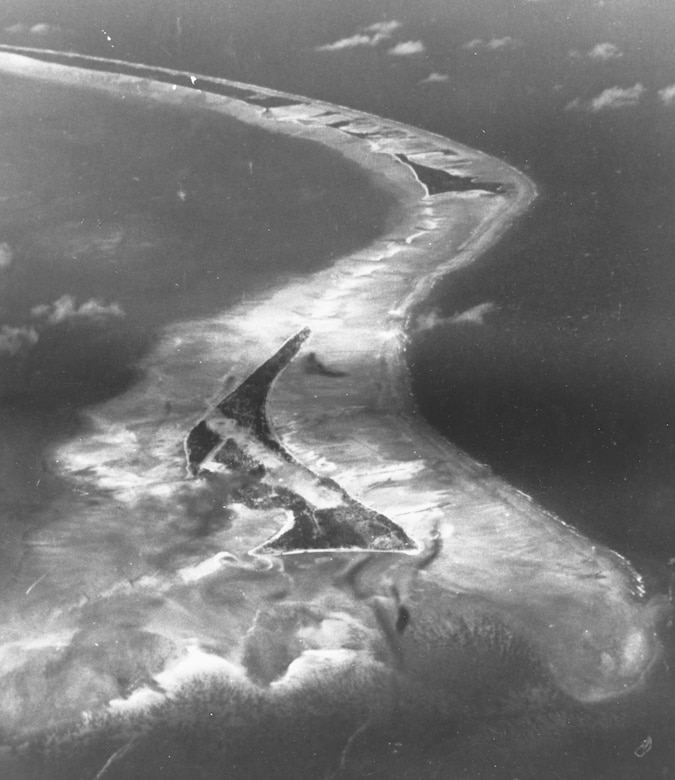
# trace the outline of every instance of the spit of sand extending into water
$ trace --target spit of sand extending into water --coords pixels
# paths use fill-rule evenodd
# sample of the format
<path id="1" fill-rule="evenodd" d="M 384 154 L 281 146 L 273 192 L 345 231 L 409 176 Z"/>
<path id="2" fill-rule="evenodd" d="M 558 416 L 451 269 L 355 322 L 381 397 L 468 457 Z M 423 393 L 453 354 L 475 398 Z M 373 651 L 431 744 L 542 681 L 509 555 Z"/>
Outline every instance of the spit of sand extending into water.
<path id="1" fill-rule="evenodd" d="M 340 259 L 330 268 L 306 275 L 205 319 L 177 322 L 163 331 L 156 349 L 144 363 L 145 377 L 128 392 L 90 411 L 91 429 L 60 448 L 56 456 L 62 476 L 106 490 L 116 505 L 117 533 L 134 535 L 139 516 L 150 511 L 156 520 L 145 522 L 144 539 L 168 533 L 186 507 L 185 492 L 200 490 L 187 480 L 180 442 L 205 411 L 205 399 L 218 399 L 303 327 L 312 334 L 303 352 L 275 382 L 266 411 L 277 438 L 298 461 L 318 475 L 332 478 L 355 498 L 393 520 L 422 549 L 436 531 L 441 537 L 442 551 L 421 575 L 450 601 L 463 593 L 489 606 L 536 647 L 561 691 L 582 702 L 601 701 L 635 689 L 659 656 L 658 626 L 664 615 L 663 600 L 649 598 L 629 561 L 583 537 L 440 437 L 416 412 L 405 365 L 406 333 L 416 326 L 411 313 L 439 278 L 472 261 L 502 236 L 534 199 L 537 189 L 526 177 L 505 163 L 432 133 L 342 107 L 238 83 L 117 62 L 54 54 L 52 63 L 17 51 L 0 53 L 0 70 L 18 75 L 227 114 L 253 126 L 324 144 L 367 169 L 375 183 L 396 196 L 401 208 L 386 234 L 373 244 Z M 219 574 L 236 557 L 257 566 L 250 552 L 279 531 L 286 519 L 283 512 L 252 523 L 249 510 L 235 506 L 221 555 L 192 562 L 182 573 L 182 587 Z M 193 653 L 195 639 L 213 638 L 214 628 L 185 595 L 174 598 L 192 611 L 189 628 L 171 629 L 176 612 L 152 620 L 173 641 Z M 355 559 L 353 550 L 282 553 L 270 566 L 291 574 Z M 62 642 L 73 633 L 71 617 L 58 629 L 65 605 L 58 587 L 43 596 L 37 584 L 32 595 L 39 615 L 49 615 L 49 631 Z M 82 579 L 88 593 L 110 593 L 119 585 L 99 558 L 61 576 Z M 62 537 L 76 542 L 84 525 L 92 526 L 92 508 L 69 517 Z M 24 584 L 37 582 L 42 575 L 39 549 L 25 566 Z M 383 573 L 411 554 L 377 552 Z M 307 370 L 310 355 L 328 370 Z M 228 661 L 237 661 L 237 652 L 218 651 Z M 158 577 L 145 566 L 140 578 Z"/>

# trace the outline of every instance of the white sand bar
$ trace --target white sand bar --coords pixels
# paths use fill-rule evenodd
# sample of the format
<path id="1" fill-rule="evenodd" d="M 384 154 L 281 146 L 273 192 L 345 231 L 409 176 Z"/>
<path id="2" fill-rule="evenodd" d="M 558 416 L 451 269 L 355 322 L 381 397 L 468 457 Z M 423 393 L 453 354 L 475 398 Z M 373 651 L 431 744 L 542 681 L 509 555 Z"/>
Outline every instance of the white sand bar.
<path id="1" fill-rule="evenodd" d="M 63 457 L 100 470 L 101 480 L 113 489 L 125 446 L 119 427 L 133 429 L 136 456 L 141 436 L 153 476 L 135 475 L 134 491 L 174 478 L 181 466 L 171 444 L 188 430 L 200 410 L 185 403 L 186 417 L 167 426 L 141 426 L 157 401 L 156 383 L 178 398 L 211 397 L 226 374 L 240 380 L 303 326 L 313 331 L 306 349 L 344 377 L 306 372 L 301 355 L 274 385 L 268 412 L 279 439 L 298 460 L 318 474 L 332 477 L 357 499 L 397 522 L 421 547 L 437 525 L 443 541 L 442 552 L 425 574 L 453 593 L 464 592 L 484 597 L 540 647 L 562 689 L 582 701 L 599 701 L 638 686 L 660 653 L 656 630 L 663 611 L 658 600 L 648 600 L 637 574 L 625 559 L 577 533 L 439 436 L 416 412 L 405 366 L 406 329 L 412 307 L 423 300 L 437 279 L 470 262 L 495 243 L 532 202 L 537 190 L 529 179 L 505 163 L 440 136 L 346 108 L 234 82 L 206 79 L 263 97 L 288 98 L 289 105 L 261 104 L 199 90 L 201 76 L 190 87 L 158 82 L 144 74 L 105 72 L 35 60 L 16 53 L 0 53 L 0 71 L 220 111 L 250 124 L 325 144 L 369 170 L 375 182 L 395 194 L 402 208 L 387 233 L 375 243 L 337 261 L 331 268 L 294 279 L 258 300 L 244 302 L 210 319 L 171 326 L 148 364 L 148 378 L 131 392 L 96 412 L 100 442 L 106 439 L 106 421 L 115 420 L 115 471 L 107 473 L 100 449 L 86 441 L 75 444 Z M 413 163 L 478 181 L 475 189 L 430 195 L 411 169 L 395 155 L 404 155 Z M 187 375 L 174 360 L 178 345 L 182 353 L 205 367 Z M 502 191 L 485 191 L 479 182 L 500 183 Z"/>

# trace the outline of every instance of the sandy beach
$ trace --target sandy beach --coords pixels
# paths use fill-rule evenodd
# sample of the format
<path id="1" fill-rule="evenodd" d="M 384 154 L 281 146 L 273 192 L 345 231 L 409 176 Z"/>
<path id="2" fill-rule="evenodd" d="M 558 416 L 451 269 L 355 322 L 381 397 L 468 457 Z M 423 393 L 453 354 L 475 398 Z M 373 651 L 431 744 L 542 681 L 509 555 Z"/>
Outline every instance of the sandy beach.
<path id="1" fill-rule="evenodd" d="M 160 534 L 177 518 L 176 491 L 199 493 L 199 486 L 187 482 L 181 443 L 195 421 L 214 414 L 213 405 L 303 327 L 311 332 L 305 347 L 273 385 L 266 412 L 275 436 L 298 463 L 317 476 L 333 479 L 353 498 L 396 523 L 421 550 L 438 532 L 442 551 L 423 574 L 446 602 L 462 594 L 486 604 L 536 647 L 562 692 L 581 702 L 601 702 L 639 687 L 659 656 L 658 627 L 664 616 L 663 599 L 650 598 L 632 564 L 605 547 L 592 543 L 443 439 L 417 414 L 405 366 L 406 335 L 421 326 L 414 313 L 437 279 L 471 262 L 500 238 L 536 198 L 536 186 L 525 176 L 499 160 L 433 134 L 350 109 L 239 83 L 126 64 L 115 73 L 116 62 L 91 59 L 97 70 L 88 69 L 85 59 L 56 54 L 52 63 L 2 47 L 0 70 L 13 74 L 166 103 L 221 112 L 253 126 L 323 144 L 367 170 L 374 183 L 393 194 L 400 206 L 386 233 L 373 244 L 338 259 L 330 268 L 300 277 L 204 319 L 177 322 L 165 329 L 152 353 L 145 359 L 143 380 L 122 395 L 90 411 L 90 429 L 54 453 L 62 477 L 106 490 L 127 517 L 151 504 L 164 524 L 144 532 Z M 249 562 L 252 551 L 278 532 L 285 521 L 283 514 L 265 517 L 232 506 L 232 524 L 220 541 L 227 555 L 192 560 L 184 569 L 182 587 L 220 575 L 232 555 Z M 351 550 L 280 554 L 282 569 L 334 567 L 355 557 Z M 83 569 L 82 578 L 98 595 L 116 587 L 115 577 Z M 21 578 L 22 586 L 41 577 L 39 553 L 32 555 Z M 62 525 L 63 539 L 76 538 L 84 510 Z M 413 554 L 379 553 L 385 573 Z M 46 615 L 51 597 L 35 589 L 36 609 Z M 327 371 L 306 370 L 310 353 Z M 157 577 L 146 565 L 139 577 Z M 295 473 L 287 468 L 282 477 L 292 483 Z M 466 313 L 480 328 L 480 313 Z"/>

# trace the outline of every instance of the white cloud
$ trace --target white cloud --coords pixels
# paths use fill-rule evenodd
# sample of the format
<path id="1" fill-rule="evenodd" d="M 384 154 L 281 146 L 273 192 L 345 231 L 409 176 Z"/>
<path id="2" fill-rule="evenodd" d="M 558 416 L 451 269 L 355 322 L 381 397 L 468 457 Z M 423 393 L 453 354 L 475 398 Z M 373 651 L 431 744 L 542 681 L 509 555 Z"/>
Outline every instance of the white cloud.
<path id="1" fill-rule="evenodd" d="M 370 32 L 387 37 L 391 37 L 392 33 L 403 26 L 401 22 L 394 20 L 383 22 L 377 22 L 365 27 L 361 28 L 364 32 Z"/>
<path id="2" fill-rule="evenodd" d="M 64 295 L 52 304 L 36 306 L 30 311 L 33 317 L 46 319 L 47 323 L 52 325 L 75 319 L 103 320 L 111 317 L 120 318 L 125 316 L 123 309 L 116 302 L 106 305 L 96 299 L 92 299 L 82 304 L 78 307 L 73 297 L 69 295 Z"/>
<path id="3" fill-rule="evenodd" d="M 473 51 L 477 50 L 485 46 L 485 42 L 479 38 L 475 38 L 463 44 L 461 48 L 466 50 Z"/>
<path id="4" fill-rule="evenodd" d="M 597 43 L 587 54 L 590 59 L 598 61 L 604 61 L 618 59 L 623 56 L 623 52 L 614 44 L 610 42 Z"/>
<path id="5" fill-rule="evenodd" d="M 512 49 L 520 47 L 521 45 L 520 41 L 509 36 L 501 38 L 496 38 L 489 41 L 486 45 L 489 50 L 496 50 L 505 48 Z"/>
<path id="6" fill-rule="evenodd" d="M 429 314 L 418 317 L 416 324 L 416 331 L 421 331 L 430 330 L 438 326 L 444 325 L 467 324 L 479 326 L 484 325 L 486 316 L 499 310 L 499 308 L 494 302 L 484 302 L 464 311 L 449 317 L 444 317 L 439 314 L 437 310 L 432 310 Z"/>
<path id="7" fill-rule="evenodd" d="M 665 106 L 675 106 L 675 83 L 658 91 L 658 95 L 660 99 Z"/>
<path id="8" fill-rule="evenodd" d="M 573 50 L 568 53 L 570 57 L 577 60 L 588 59 L 595 61 L 609 61 L 619 59 L 623 57 L 623 53 L 619 47 L 609 41 L 597 44 L 587 52 L 583 53 L 578 50 Z"/>
<path id="9" fill-rule="evenodd" d="M 565 110 L 570 111 L 584 110 L 584 106 L 580 98 L 576 97 L 565 106 Z"/>
<path id="10" fill-rule="evenodd" d="M 56 25 L 45 23 L 39 23 L 30 27 L 29 32 L 34 35 L 44 36 L 60 32 L 61 28 Z"/>
<path id="11" fill-rule="evenodd" d="M 598 96 L 591 101 L 590 106 L 590 110 L 595 111 L 599 111 L 607 109 L 618 109 L 637 105 L 642 95 L 645 91 L 645 87 L 642 84 L 638 83 L 629 88 L 622 88 L 617 86 L 606 89 Z"/>
<path id="12" fill-rule="evenodd" d="M 0 271 L 6 269 L 10 267 L 12 263 L 14 258 L 14 254 L 11 246 L 6 242 L 0 242 Z"/>
<path id="13" fill-rule="evenodd" d="M 596 97 L 586 102 L 582 101 L 579 97 L 575 99 L 566 106 L 566 110 L 583 110 L 593 112 L 598 112 L 604 110 L 615 110 L 637 106 L 643 94 L 646 90 L 642 84 L 638 83 L 632 87 L 624 88 L 617 86 L 606 89 Z"/>
<path id="14" fill-rule="evenodd" d="M 15 356 L 20 353 L 27 351 L 39 341 L 39 330 L 44 330 L 45 326 L 52 325 L 74 320 L 85 321 L 102 321 L 112 317 L 119 318 L 126 316 L 118 303 L 106 305 L 95 299 L 91 299 L 77 306 L 74 298 L 66 294 L 51 304 L 35 306 L 31 310 L 31 316 L 36 320 L 42 321 L 33 326 L 17 326 L 3 325 L 0 329 L 0 355 Z"/>
<path id="15" fill-rule="evenodd" d="M 80 306 L 76 311 L 76 316 L 80 317 L 84 317 L 92 319 L 99 319 L 112 317 L 119 318 L 123 318 L 125 314 L 119 303 L 113 303 L 106 305 L 95 299 L 91 299 Z"/>
<path id="16" fill-rule="evenodd" d="M 413 41 L 400 42 L 390 49 L 388 50 L 388 54 L 392 56 L 410 56 L 423 53 L 426 51 L 426 47 L 422 41 L 417 40 Z"/>
<path id="17" fill-rule="evenodd" d="M 358 32 L 353 35 L 328 44 L 315 47 L 315 51 L 336 51 L 360 47 L 374 47 L 383 41 L 389 40 L 393 32 L 402 27 L 401 23 L 395 20 L 379 22 L 360 28 Z"/>
<path id="18" fill-rule="evenodd" d="M 483 325 L 485 321 L 485 316 L 499 309 L 493 302 L 486 302 L 477 305 L 450 318 L 449 321 L 451 324 L 464 323 L 470 323 L 476 325 Z"/>
<path id="19" fill-rule="evenodd" d="M 432 72 L 425 78 L 420 81 L 419 84 L 424 84 L 443 83 L 449 81 L 449 75 L 436 72 Z"/>
<path id="20" fill-rule="evenodd" d="M 333 43 L 327 44 L 321 46 L 315 47 L 315 51 L 335 51 L 363 46 L 372 46 L 376 45 L 376 36 L 371 36 L 363 34 L 356 34 L 350 37 L 338 40 Z"/>
<path id="21" fill-rule="evenodd" d="M 439 314 L 435 309 L 428 314 L 419 316 L 416 321 L 415 328 L 416 332 L 430 330 L 439 325 L 447 323 L 448 319 L 441 316 Z"/>
<path id="22" fill-rule="evenodd" d="M 39 337 L 37 331 L 31 327 L 14 327 L 5 325 L 0 328 L 0 354 L 14 356 L 22 351 L 26 351 L 38 341 Z"/>
<path id="23" fill-rule="evenodd" d="M 4 28 L 4 32 L 11 34 L 22 34 L 28 32 L 29 28 L 27 24 L 21 23 L 17 23 L 10 26 Z"/>
<path id="24" fill-rule="evenodd" d="M 494 38 L 488 41 L 478 38 L 474 39 L 463 44 L 461 48 L 476 53 L 480 51 L 496 51 L 504 49 L 514 49 L 518 48 L 522 45 L 520 41 L 509 36 L 499 38 Z"/>

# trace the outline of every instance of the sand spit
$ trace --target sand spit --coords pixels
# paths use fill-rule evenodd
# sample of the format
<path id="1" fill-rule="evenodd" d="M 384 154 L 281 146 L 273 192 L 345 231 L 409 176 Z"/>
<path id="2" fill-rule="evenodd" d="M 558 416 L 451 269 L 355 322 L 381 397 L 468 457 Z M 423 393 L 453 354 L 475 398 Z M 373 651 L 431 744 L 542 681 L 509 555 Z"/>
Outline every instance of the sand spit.
<path id="1" fill-rule="evenodd" d="M 222 397 L 223 376 L 240 382 L 290 336 L 305 327 L 312 332 L 307 348 L 330 371 L 309 371 L 301 354 L 273 385 L 267 415 L 282 446 L 315 474 L 336 480 L 351 496 L 392 520 L 422 548 L 437 527 L 443 550 L 424 574 L 450 594 L 469 593 L 495 606 L 541 650 L 562 690 L 583 701 L 599 701 L 633 689 L 660 653 L 656 629 L 663 610 L 645 597 L 639 576 L 621 556 L 584 538 L 443 439 L 416 414 L 405 366 L 406 330 L 414 326 L 411 315 L 438 278 L 470 262 L 495 242 L 527 208 L 537 193 L 531 181 L 505 163 L 437 135 L 346 108 L 236 82 L 106 60 L 1 47 L 0 71 L 146 99 L 221 112 L 252 125 L 322 143 L 363 166 L 378 184 L 396 195 L 401 209 L 385 235 L 371 245 L 339 260 L 329 269 L 291 280 L 281 287 L 205 320 L 178 323 L 168 329 L 147 364 L 147 378 L 130 392 L 92 413 L 94 433 L 62 449 L 63 470 L 88 470 L 129 509 L 145 494 L 170 499 L 171 485 L 185 469 L 175 447 L 201 413 L 194 398 Z M 241 555 L 264 541 L 270 527 L 241 532 L 234 554 Z M 172 419 L 160 421 L 158 389 L 176 401 Z M 134 468 L 124 464 L 125 455 L 137 458 Z"/>

